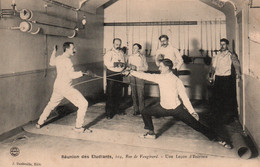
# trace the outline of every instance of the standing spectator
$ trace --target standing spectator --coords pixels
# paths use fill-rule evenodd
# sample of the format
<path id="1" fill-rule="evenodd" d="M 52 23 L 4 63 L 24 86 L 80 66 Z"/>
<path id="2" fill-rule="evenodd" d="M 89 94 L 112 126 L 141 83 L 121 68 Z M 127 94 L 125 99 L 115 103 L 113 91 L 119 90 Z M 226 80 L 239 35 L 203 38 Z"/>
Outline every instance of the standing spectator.
<path id="1" fill-rule="evenodd" d="M 144 80 L 137 78 L 133 76 L 130 76 L 130 80 L 131 86 L 132 96 L 134 111 L 134 115 L 140 115 L 140 113 L 144 108 Z M 143 72 L 148 70 L 148 65 L 146 59 L 146 57 L 140 53 L 140 51 L 142 48 L 142 46 L 140 44 L 136 43 L 133 46 L 133 53 L 129 58 L 128 63 L 131 69 L 135 70 L 136 71 Z"/>
<path id="2" fill-rule="evenodd" d="M 173 71 L 176 76 L 178 76 L 178 69 L 179 71 L 183 63 L 183 60 L 181 55 L 177 48 L 172 47 L 174 46 L 169 45 L 169 39 L 167 35 L 161 35 L 159 38 L 161 45 L 161 46 L 156 52 L 155 62 L 157 66 L 159 66 L 160 60 L 163 59 L 170 59 L 173 63 Z"/>
<path id="3" fill-rule="evenodd" d="M 223 122 L 223 123 L 227 124 L 231 122 L 238 117 L 237 104 L 235 86 L 236 88 L 236 83 L 232 77 L 232 66 L 234 67 L 237 79 L 240 79 L 241 76 L 240 65 L 239 61 L 236 55 L 232 53 L 228 50 L 229 41 L 224 38 L 220 40 L 220 51 L 213 57 L 211 70 L 210 71 L 210 79 L 214 81 L 212 103 L 213 114 L 215 115 L 217 121 Z"/>
<path id="4" fill-rule="evenodd" d="M 123 76 L 120 72 L 124 69 L 125 65 L 125 61 L 124 54 L 121 49 L 121 43 L 122 43 L 121 39 L 117 38 L 116 38 L 114 39 L 113 40 L 113 48 L 107 52 L 104 56 L 104 65 L 106 66 L 107 70 L 107 74 L 113 76 L 108 77 L 107 83 L 106 96 L 107 94 L 106 106 L 105 111 L 106 109 L 106 117 L 107 119 L 111 119 L 115 114 L 119 114 L 120 113 L 119 108 L 120 101 L 122 94 L 122 90 L 123 86 L 121 82 L 123 81 Z M 115 82 L 118 81 L 120 82 Z"/>

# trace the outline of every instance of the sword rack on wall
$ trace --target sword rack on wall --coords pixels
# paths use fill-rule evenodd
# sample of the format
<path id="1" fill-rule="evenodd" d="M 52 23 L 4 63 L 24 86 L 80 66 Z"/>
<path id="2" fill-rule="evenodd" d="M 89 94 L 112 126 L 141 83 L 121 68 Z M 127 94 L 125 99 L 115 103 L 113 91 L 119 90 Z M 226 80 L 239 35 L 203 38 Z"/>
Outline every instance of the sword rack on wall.
<path id="1" fill-rule="evenodd" d="M 3 18 L 12 17 L 13 16 L 17 16 L 18 15 L 19 17 L 19 13 L 16 9 L 16 5 L 14 1 L 12 1 L 11 6 L 13 8 L 9 9 L 1 9 L 0 12 L 0 19 Z"/>
<path id="2" fill-rule="evenodd" d="M 69 20 L 55 16 L 49 15 L 47 12 L 47 8 L 50 6 L 46 3 L 44 6 L 46 12 L 34 11 L 33 11 L 29 9 L 25 9 L 17 10 L 15 0 L 11 1 L 11 8 L 9 9 L 1 9 L 0 12 L 0 19 L 2 18 L 19 17 L 21 20 L 19 26 L 15 26 L 7 27 L 7 29 L 15 30 L 19 30 L 23 32 L 29 33 L 34 35 L 36 34 L 40 34 L 56 36 L 62 36 L 70 38 L 74 38 L 77 34 L 78 31 L 85 29 L 86 20 L 86 16 L 84 13 L 82 21 L 78 19 L 78 13 L 77 13 L 76 17 L 77 16 L 76 20 Z M 77 9 L 77 11 L 75 12 L 77 12 L 81 9 Z M 80 21 L 81 23 L 78 22 Z"/>
<path id="3" fill-rule="evenodd" d="M 104 23 L 104 26 L 152 26 L 156 25 L 160 26 L 171 25 L 197 25 L 197 21 L 166 21 L 160 22 L 157 21 L 153 22 L 112 22 Z"/>

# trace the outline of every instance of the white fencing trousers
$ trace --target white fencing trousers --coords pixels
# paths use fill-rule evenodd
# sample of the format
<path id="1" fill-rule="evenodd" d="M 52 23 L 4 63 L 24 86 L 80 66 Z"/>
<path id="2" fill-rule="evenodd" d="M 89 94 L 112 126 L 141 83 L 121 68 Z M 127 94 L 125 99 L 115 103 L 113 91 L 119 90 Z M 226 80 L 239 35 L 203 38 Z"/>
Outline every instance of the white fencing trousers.
<path id="1" fill-rule="evenodd" d="M 51 98 L 40 117 L 39 121 L 38 119 L 38 124 L 42 125 L 50 114 L 53 109 L 65 98 L 67 99 L 77 107 L 78 107 L 77 114 L 76 123 L 76 127 L 82 127 L 84 122 L 84 118 L 88 107 L 88 102 L 80 92 L 76 89 L 72 87 L 69 87 L 69 88 L 61 90 L 57 89 L 54 88 Z"/>

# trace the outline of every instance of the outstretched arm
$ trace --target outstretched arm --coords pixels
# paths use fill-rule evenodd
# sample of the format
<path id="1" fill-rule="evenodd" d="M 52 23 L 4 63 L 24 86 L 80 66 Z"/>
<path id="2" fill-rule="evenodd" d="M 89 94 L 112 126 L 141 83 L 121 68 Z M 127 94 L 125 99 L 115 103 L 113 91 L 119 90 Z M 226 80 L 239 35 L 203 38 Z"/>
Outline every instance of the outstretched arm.
<path id="1" fill-rule="evenodd" d="M 130 74 L 135 77 L 146 80 L 153 82 L 158 83 L 158 82 L 160 79 L 160 74 L 149 74 L 142 72 L 131 71 L 131 72 Z"/>

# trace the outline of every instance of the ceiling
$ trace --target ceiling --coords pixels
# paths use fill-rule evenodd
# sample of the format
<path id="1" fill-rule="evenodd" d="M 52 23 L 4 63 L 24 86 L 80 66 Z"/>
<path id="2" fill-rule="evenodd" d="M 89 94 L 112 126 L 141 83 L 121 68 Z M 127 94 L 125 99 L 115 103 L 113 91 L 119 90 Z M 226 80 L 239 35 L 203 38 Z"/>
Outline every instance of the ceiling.
<path id="1" fill-rule="evenodd" d="M 95 14 L 96 13 L 96 9 L 101 6 L 108 2 L 110 0 L 54 0 L 63 4 L 65 4 L 71 6 L 78 9 L 79 7 L 81 11 L 87 12 Z M 81 9 L 80 7 L 81 5 Z"/>
<path id="2" fill-rule="evenodd" d="M 79 8 L 81 6 L 80 10 L 91 13 L 95 14 L 97 8 L 102 6 L 103 4 L 105 9 L 107 7 L 120 0 L 55 0 L 55 1 L 71 6 L 75 8 Z M 198 0 L 212 7 L 225 13 L 225 4 L 222 8 L 217 5 L 213 2 L 216 1 L 221 1 L 221 0 Z M 222 0 L 223 1 L 225 1 L 230 4 L 235 8 L 239 8 L 241 5 L 249 0 Z M 53 0 L 49 0 L 51 1 Z M 173 1 L 175 0 L 171 0 Z"/>

